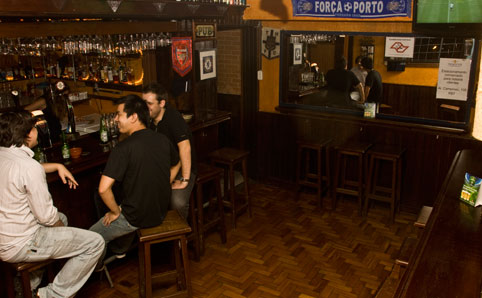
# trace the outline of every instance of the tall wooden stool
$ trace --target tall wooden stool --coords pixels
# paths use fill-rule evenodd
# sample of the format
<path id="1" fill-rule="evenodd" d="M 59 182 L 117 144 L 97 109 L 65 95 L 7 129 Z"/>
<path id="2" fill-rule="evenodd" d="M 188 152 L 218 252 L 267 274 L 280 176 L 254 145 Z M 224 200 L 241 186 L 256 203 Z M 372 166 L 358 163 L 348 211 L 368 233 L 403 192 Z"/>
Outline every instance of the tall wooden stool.
<path id="1" fill-rule="evenodd" d="M 177 210 L 169 210 L 162 224 L 156 227 L 141 229 L 137 231 L 139 239 L 139 291 L 140 297 L 152 298 L 152 283 L 153 279 L 162 280 L 167 280 L 176 278 L 177 282 L 178 292 L 174 295 L 170 295 L 167 297 L 176 297 L 183 296 L 192 297 L 191 280 L 189 268 L 189 260 L 188 256 L 186 235 L 191 232 L 191 229 L 184 219 L 179 214 Z M 157 243 L 165 242 L 168 241 L 174 241 L 176 270 L 156 274 L 152 274 L 151 269 L 151 245 Z"/>
<path id="2" fill-rule="evenodd" d="M 251 205 L 248 185 L 247 158 L 250 152 L 234 148 L 224 147 L 210 153 L 209 156 L 213 164 L 217 164 L 225 166 L 224 177 L 224 193 L 225 197 L 224 204 L 231 209 L 233 228 L 236 228 L 236 219 L 239 214 L 246 209 L 247 209 L 249 217 L 251 217 Z M 244 183 L 244 195 L 245 199 L 241 202 L 237 202 L 235 186 L 234 167 L 239 164 L 241 164 Z M 228 186 L 228 180 L 229 182 L 229 189 Z M 226 200 L 227 197 L 229 201 Z"/>
<path id="3" fill-rule="evenodd" d="M 297 166 L 296 171 L 297 192 L 300 192 L 302 186 L 314 188 L 317 190 L 318 206 L 322 206 L 323 187 L 322 185 L 325 180 L 325 184 L 327 190 L 330 186 L 330 171 L 327 145 L 331 140 L 328 139 L 324 140 L 320 140 L 316 142 L 302 141 L 297 141 Z M 314 156 L 314 162 L 316 165 L 313 169 L 312 158 Z"/>
<path id="4" fill-rule="evenodd" d="M 376 145 L 368 151 L 368 166 L 366 193 L 365 195 L 366 199 L 364 208 L 365 214 L 367 214 L 369 201 L 372 200 L 390 203 L 390 220 L 393 222 L 396 210 L 399 206 L 401 188 L 402 170 L 402 156 L 405 150 L 397 146 L 383 145 Z M 383 162 L 391 164 L 391 176 L 383 175 L 380 169 Z M 390 185 L 383 185 L 379 183 L 382 177 L 390 177 Z"/>
<path id="5" fill-rule="evenodd" d="M 205 244 L 204 237 L 208 230 L 217 226 L 221 239 L 222 243 L 226 243 L 226 231 L 223 200 L 221 189 L 221 179 L 223 176 L 224 170 L 201 162 L 198 166 L 198 170 L 195 187 L 196 189 L 195 199 L 196 203 L 196 213 L 198 222 L 197 225 L 199 231 L 200 247 L 201 255 L 204 254 Z M 207 202 L 207 206 L 205 207 L 204 192 L 203 185 L 210 183 L 215 187 L 216 196 L 212 196 L 210 192 Z M 204 208 L 206 208 L 208 212 L 207 217 L 204 213 Z M 214 214 L 214 210 L 217 206 L 217 214 Z M 192 195 L 194 196 L 194 191 Z"/>
<path id="6" fill-rule="evenodd" d="M 47 271 L 48 281 L 53 282 L 55 276 L 53 266 L 54 259 L 48 259 L 48 260 L 37 262 L 27 262 L 13 263 L 1 262 L 3 268 L 6 284 L 7 290 L 7 294 L 8 298 L 15 298 L 15 293 L 14 278 L 19 272 L 20 276 L 20 280 L 22 287 L 23 297 L 32 297 L 32 292 L 30 284 L 30 273 L 40 269 L 46 267 Z"/>
<path id="7" fill-rule="evenodd" d="M 362 212 L 363 190 L 364 184 L 364 172 L 365 154 L 372 144 L 359 142 L 349 142 L 335 147 L 336 153 L 335 178 L 333 185 L 333 210 L 336 210 L 337 196 L 339 194 L 356 196 L 357 198 L 360 215 Z M 350 160 L 355 163 L 355 166 L 348 170 L 348 163 Z M 356 174 L 356 179 L 352 176 L 354 171 Z"/>

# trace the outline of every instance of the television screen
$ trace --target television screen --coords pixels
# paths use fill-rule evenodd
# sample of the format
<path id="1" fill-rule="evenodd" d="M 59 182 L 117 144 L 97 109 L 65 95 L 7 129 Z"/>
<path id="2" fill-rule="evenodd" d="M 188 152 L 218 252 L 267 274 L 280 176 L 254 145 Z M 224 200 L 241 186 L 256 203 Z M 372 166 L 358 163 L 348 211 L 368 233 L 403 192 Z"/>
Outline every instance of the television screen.
<path id="1" fill-rule="evenodd" d="M 414 6 L 413 31 L 415 32 L 436 34 L 443 35 L 472 36 L 480 36 L 482 33 L 482 0 L 416 0 Z"/>
<path id="2" fill-rule="evenodd" d="M 482 23 L 482 0 L 417 0 L 417 23 Z"/>

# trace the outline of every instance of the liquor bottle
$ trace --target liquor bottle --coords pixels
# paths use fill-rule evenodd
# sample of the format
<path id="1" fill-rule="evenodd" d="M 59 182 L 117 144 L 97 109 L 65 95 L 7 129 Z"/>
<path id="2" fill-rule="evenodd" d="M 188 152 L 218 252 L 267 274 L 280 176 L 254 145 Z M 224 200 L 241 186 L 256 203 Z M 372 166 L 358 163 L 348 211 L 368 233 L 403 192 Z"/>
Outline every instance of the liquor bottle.
<path id="1" fill-rule="evenodd" d="M 68 146 L 66 139 L 65 134 L 66 133 L 62 132 L 62 141 L 63 143 L 61 149 L 62 154 L 62 158 L 65 160 L 68 160 L 70 157 L 70 151 L 69 144 Z"/>
<path id="2" fill-rule="evenodd" d="M 43 150 L 40 145 L 37 145 L 34 152 L 34 159 L 35 159 L 40 163 L 45 163 L 47 161 L 46 158 L 45 154 Z"/>
<path id="3" fill-rule="evenodd" d="M 70 100 L 67 95 L 64 95 L 67 109 L 67 117 L 68 115 L 67 121 L 68 119 L 67 133 L 76 133 L 75 115 L 74 114 L 73 106 Z"/>
<path id="4" fill-rule="evenodd" d="M 108 132 L 106 124 L 106 120 L 105 115 L 102 115 L 100 121 L 100 131 L 99 129 L 100 139 L 102 144 L 106 144 L 108 141 Z"/>

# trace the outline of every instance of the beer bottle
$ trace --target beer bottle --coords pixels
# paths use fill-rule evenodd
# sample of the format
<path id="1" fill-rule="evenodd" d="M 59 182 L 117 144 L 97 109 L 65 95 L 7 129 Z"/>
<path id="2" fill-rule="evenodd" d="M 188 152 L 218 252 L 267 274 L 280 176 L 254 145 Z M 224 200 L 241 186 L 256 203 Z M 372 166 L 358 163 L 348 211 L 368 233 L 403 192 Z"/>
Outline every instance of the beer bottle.
<path id="1" fill-rule="evenodd" d="M 66 140 L 65 134 L 66 133 L 62 132 L 62 140 L 63 144 L 61 148 L 62 153 L 62 157 L 64 160 L 68 160 L 70 157 L 70 149 L 68 144 Z"/>
<path id="2" fill-rule="evenodd" d="M 108 141 L 108 132 L 106 124 L 106 120 L 105 115 L 102 115 L 101 119 L 100 120 L 100 131 L 99 129 L 100 139 L 102 144 L 106 144 Z"/>

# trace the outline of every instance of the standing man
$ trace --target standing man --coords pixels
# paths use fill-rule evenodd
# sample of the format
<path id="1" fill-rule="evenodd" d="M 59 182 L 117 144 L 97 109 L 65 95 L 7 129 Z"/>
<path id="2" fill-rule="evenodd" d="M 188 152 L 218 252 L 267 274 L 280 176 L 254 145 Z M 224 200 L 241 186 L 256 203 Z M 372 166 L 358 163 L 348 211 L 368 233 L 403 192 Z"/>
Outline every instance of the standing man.
<path id="1" fill-rule="evenodd" d="M 40 164 L 32 158 L 34 154 L 31 148 L 37 145 L 37 130 L 34 125 L 36 121 L 29 112 L 23 111 L 16 113 L 11 112 L 0 115 L 0 166 L 2 173 L 0 180 L 0 260 L 7 262 L 34 262 L 50 259 L 69 258 L 52 283 L 45 287 L 38 289 L 38 297 L 73 297 L 88 279 L 104 249 L 104 241 L 99 235 L 93 232 L 71 227 L 66 227 L 67 218 L 54 207 L 46 180 L 46 173 L 57 171 L 64 184 L 68 183 L 70 188 L 74 188 L 78 185 L 72 175 L 62 164 L 50 163 Z M 33 274 L 31 280 L 31 288 L 35 289 L 40 283 L 41 277 Z"/>
<path id="2" fill-rule="evenodd" d="M 328 87 L 328 95 L 334 106 L 338 106 L 347 108 L 351 108 L 356 107 L 355 102 L 351 100 L 350 93 L 351 89 L 355 89 L 359 92 L 360 96 L 358 103 L 364 103 L 364 92 L 363 87 L 361 83 L 352 71 L 347 70 L 347 63 L 346 58 L 342 56 L 338 58 L 335 62 L 335 68 L 328 71 L 326 75 L 326 79 Z"/>
<path id="3" fill-rule="evenodd" d="M 181 170 L 172 185 L 171 209 L 178 210 L 181 216 L 187 219 L 188 213 L 190 195 L 194 185 L 197 171 L 194 149 L 192 145 L 192 134 L 189 127 L 179 112 L 167 104 L 168 94 L 165 88 L 157 83 L 152 83 L 143 88 L 143 98 L 148 105 L 151 121 L 151 129 L 161 133 L 168 137 L 173 144 L 177 147 L 181 162 Z"/>
<path id="4" fill-rule="evenodd" d="M 96 223 L 89 229 L 102 235 L 107 244 L 114 239 L 131 233 L 140 228 L 146 228 L 156 226 L 162 223 L 167 212 L 171 194 L 171 184 L 180 167 L 178 154 L 174 147 L 166 137 L 147 128 L 149 121 L 149 111 L 145 102 L 138 95 L 129 95 L 118 100 L 115 120 L 121 133 L 128 137 L 118 144 L 111 152 L 99 184 L 99 194 L 109 211 Z M 116 181 L 120 183 L 119 197 L 115 199 L 112 187 Z M 101 262 L 98 267 L 100 270 Z"/>
<path id="5" fill-rule="evenodd" d="M 351 68 L 350 72 L 351 70 L 359 80 L 363 86 L 365 86 L 366 76 L 367 76 L 367 72 L 363 67 L 361 64 L 361 59 L 362 61 L 363 56 L 357 56 L 355 60 L 355 65 Z"/>
<path id="6" fill-rule="evenodd" d="M 379 72 L 373 69 L 373 62 L 372 58 L 368 57 L 364 57 L 362 60 L 362 65 L 368 72 L 365 83 L 365 89 L 366 102 L 377 103 L 377 109 L 382 100 L 383 90 L 382 80 L 381 76 Z"/>

